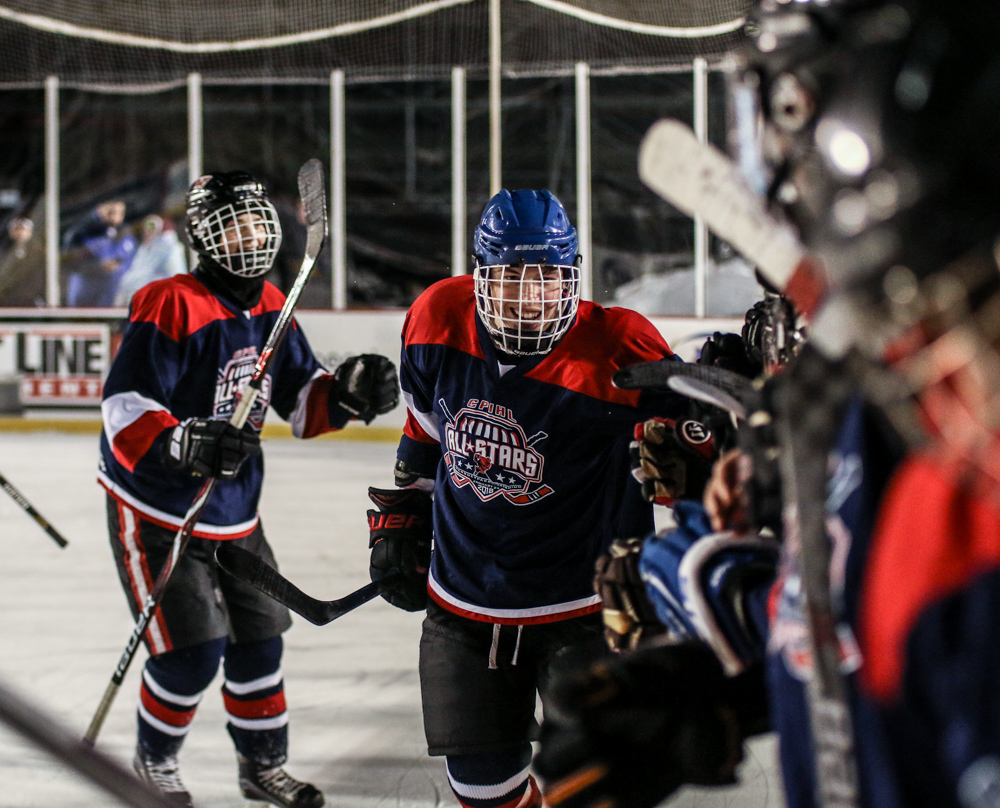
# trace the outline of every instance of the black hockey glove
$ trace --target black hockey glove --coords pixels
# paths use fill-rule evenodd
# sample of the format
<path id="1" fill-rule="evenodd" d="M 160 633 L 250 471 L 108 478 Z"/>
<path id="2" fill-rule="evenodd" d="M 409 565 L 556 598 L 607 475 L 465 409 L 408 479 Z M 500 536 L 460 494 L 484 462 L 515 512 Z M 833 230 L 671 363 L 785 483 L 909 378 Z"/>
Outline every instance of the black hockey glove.
<path id="1" fill-rule="evenodd" d="M 616 539 L 611 545 L 608 554 L 599 556 L 595 565 L 594 590 L 601 598 L 604 635 L 610 649 L 616 652 L 635 649 L 644 641 L 664 633 L 666 628 L 659 620 L 646 592 L 645 585 L 640 576 L 638 566 L 643 543 L 639 538 Z"/>
<path id="2" fill-rule="evenodd" d="M 431 552 L 432 530 L 431 496 L 417 489 L 378 489 L 370 486 L 368 494 L 379 510 L 368 510 L 367 515 L 370 532 L 370 577 L 374 582 L 393 570 L 400 570 L 402 578 L 382 588 L 380 595 L 391 604 L 406 611 L 418 611 L 426 607 L 427 595 L 427 578 Z"/>
<path id="3" fill-rule="evenodd" d="M 642 495 L 648 502 L 670 506 L 679 498 L 700 499 L 711 472 L 711 466 L 716 456 L 712 432 L 701 422 L 691 419 L 674 420 L 670 419 L 654 418 L 635 426 L 634 440 L 630 445 L 632 475 L 642 486 Z"/>
<path id="4" fill-rule="evenodd" d="M 362 354 L 345 360 L 334 372 L 334 385 L 331 394 L 331 406 L 336 407 L 349 414 L 350 418 L 370 423 L 377 415 L 383 414 L 395 408 L 399 401 L 399 384 L 394 363 L 386 357 L 375 354 Z"/>
<path id="5" fill-rule="evenodd" d="M 554 808 L 652 808 L 684 784 L 723 785 L 736 782 L 735 769 L 743 757 L 744 738 L 767 730 L 767 696 L 761 666 L 731 679 L 725 677 L 716 655 L 699 642 L 658 646 L 616 656 L 556 680 L 545 704 L 545 714 L 534 768 L 542 779 L 545 804 Z"/>
<path id="6" fill-rule="evenodd" d="M 751 354 L 742 336 L 737 334 L 716 332 L 703 345 L 696 363 L 718 367 L 738 373 L 749 378 L 755 378 L 763 372 L 763 363 L 758 357 Z"/>
<path id="7" fill-rule="evenodd" d="M 170 471 L 198 476 L 211 476 L 229 480 L 236 476 L 247 457 L 261 454 L 259 435 L 247 424 L 240 430 L 225 421 L 188 418 L 173 429 L 164 448 L 164 464 Z"/>

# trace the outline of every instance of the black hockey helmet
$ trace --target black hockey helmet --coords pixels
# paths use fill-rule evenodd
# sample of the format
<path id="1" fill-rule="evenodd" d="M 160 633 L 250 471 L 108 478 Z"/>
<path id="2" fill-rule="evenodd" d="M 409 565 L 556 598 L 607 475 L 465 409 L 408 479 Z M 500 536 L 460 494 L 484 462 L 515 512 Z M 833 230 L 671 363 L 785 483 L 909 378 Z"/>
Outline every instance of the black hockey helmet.
<path id="1" fill-rule="evenodd" d="M 193 249 L 218 267 L 238 278 L 257 278 L 270 270 L 281 242 L 282 233 L 277 214 L 262 184 L 246 171 L 236 170 L 203 175 L 193 183 L 187 195 L 186 220 L 186 234 Z"/>
<path id="2" fill-rule="evenodd" d="M 772 168 L 769 196 L 797 224 L 804 242 L 822 257 L 831 282 L 838 286 L 879 278 L 888 268 L 901 263 L 924 278 L 979 244 L 992 241 L 1000 230 L 1000 103 L 1000 24 L 993 5 L 985 0 L 944 3 L 927 0 L 760 0 L 750 23 L 750 73 L 758 84 L 765 123 L 764 153 Z"/>
<path id="3" fill-rule="evenodd" d="M 1000 427 L 1000 281 L 996 247 L 1000 233 L 1000 47 L 1000 17 L 989 1 L 936 2 L 929 0 L 760 0 L 749 22 L 746 83 L 757 88 L 764 122 L 762 153 L 769 170 L 767 198 L 798 226 L 803 241 L 822 265 L 830 291 L 813 319 L 809 339 L 834 356 L 852 349 L 895 368 L 937 432 L 968 455 L 993 442 L 984 437 Z"/>

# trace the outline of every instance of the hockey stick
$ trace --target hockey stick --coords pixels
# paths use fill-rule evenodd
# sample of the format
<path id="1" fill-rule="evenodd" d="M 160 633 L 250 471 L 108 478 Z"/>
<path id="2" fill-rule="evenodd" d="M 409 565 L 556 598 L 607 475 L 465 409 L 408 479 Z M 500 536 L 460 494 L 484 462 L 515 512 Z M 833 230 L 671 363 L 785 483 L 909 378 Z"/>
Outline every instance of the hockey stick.
<path id="1" fill-rule="evenodd" d="M 149 787 L 118 762 L 85 744 L 48 714 L 30 703 L 5 683 L 0 682 L 0 721 L 15 732 L 122 803 L 137 808 L 177 808 L 176 804 L 161 793 Z"/>
<path id="2" fill-rule="evenodd" d="M 621 368 L 612 377 L 613 384 L 620 389 L 670 389 L 684 396 L 701 401 L 724 410 L 741 419 L 745 419 L 753 391 L 752 381 L 741 375 L 723 368 L 668 360 L 660 360 Z"/>
<path id="3" fill-rule="evenodd" d="M 249 382 L 241 391 L 229 423 L 238 429 L 242 428 L 258 398 L 268 370 L 292 320 L 293 313 L 320 251 L 327 232 L 326 205 L 322 164 L 315 157 L 304 164 L 298 173 L 298 184 L 307 224 L 307 243 L 302 265 L 256 362 Z M 94 743 L 154 612 L 158 606 L 180 555 L 184 552 L 200 515 L 216 483 L 216 477 L 208 477 L 185 516 L 172 545 L 171 554 L 160 573 L 138 617 L 132 633 L 84 738 L 87 743 Z"/>
<path id="4" fill-rule="evenodd" d="M 217 546 L 215 557 L 221 567 L 236 578 L 252 586 L 316 625 L 325 625 L 364 604 L 379 594 L 382 587 L 397 580 L 402 574 L 396 569 L 377 580 L 339 599 L 326 601 L 316 599 L 304 593 L 259 557 L 245 549 L 227 542 Z"/>
<path id="5" fill-rule="evenodd" d="M 837 630 L 837 612 L 831 592 L 831 542 L 827 532 L 828 455 L 834 441 L 838 416 L 851 391 L 850 377 L 807 343 L 779 380 L 775 392 L 776 428 L 781 448 L 779 463 L 784 499 L 785 542 L 791 546 L 800 545 L 802 605 L 812 646 L 813 674 L 805 684 L 816 775 L 816 803 L 821 808 L 856 808 L 859 804 L 853 732 L 846 684 L 841 671 L 841 645 Z"/>
<path id="6" fill-rule="evenodd" d="M 839 668 L 840 646 L 830 589 L 830 550 L 825 518 L 827 454 L 832 443 L 837 413 L 845 395 L 845 378 L 813 348 L 807 348 L 791 366 L 792 373 L 781 381 L 777 394 L 781 477 L 784 490 L 787 532 L 796 534 L 801 544 L 803 602 L 813 648 L 815 674 L 807 684 L 807 699 L 816 766 L 817 804 L 822 808 L 853 808 L 858 805 L 856 760 L 845 684 Z M 711 229 L 752 262 L 769 281 L 807 315 L 813 315 L 827 287 L 820 269 L 807 255 L 792 228 L 768 214 L 762 198 L 747 187 L 736 165 L 714 147 L 700 142 L 688 128 L 676 121 L 662 120 L 651 128 L 640 147 L 639 168 L 640 178 L 659 195 L 689 215 L 700 215 Z"/>
<path id="7" fill-rule="evenodd" d="M 701 217 L 709 228 L 758 267 L 763 276 L 791 300 L 801 312 L 811 315 L 825 290 L 825 283 L 818 267 L 805 251 L 792 227 L 772 216 L 766 209 L 763 199 L 746 185 L 737 165 L 715 147 L 701 142 L 688 127 L 676 120 L 665 119 L 653 124 L 640 145 L 638 168 L 641 180 L 656 193 L 686 214 Z"/>
<path id="8" fill-rule="evenodd" d="M 21 508 L 39 524 L 42 528 L 60 547 L 65 548 L 68 544 L 67 540 L 39 513 L 21 493 L 21 492 L 2 475 L 0 475 L 0 485 Z"/>

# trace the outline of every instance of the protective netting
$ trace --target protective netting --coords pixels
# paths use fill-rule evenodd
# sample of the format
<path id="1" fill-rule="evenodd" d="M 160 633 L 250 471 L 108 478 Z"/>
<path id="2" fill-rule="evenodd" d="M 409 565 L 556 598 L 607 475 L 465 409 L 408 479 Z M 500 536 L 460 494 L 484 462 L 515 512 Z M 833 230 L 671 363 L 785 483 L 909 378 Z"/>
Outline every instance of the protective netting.
<path id="1" fill-rule="evenodd" d="M 353 0 L 346 2 L 259 0 L 145 0 L 141 3 L 123 3 L 118 0 L 0 0 L 0 87 L 37 86 L 49 75 L 58 75 L 67 86 L 134 89 L 183 81 L 189 73 L 199 72 L 205 81 L 280 81 L 325 80 L 332 69 L 344 69 L 351 79 L 403 79 L 440 77 L 454 66 L 464 66 L 474 74 L 487 69 L 489 50 L 489 0 Z M 501 7 L 502 63 L 507 76 L 549 75 L 567 71 L 577 61 L 589 62 L 592 70 L 625 71 L 689 62 L 695 54 L 712 58 L 734 47 L 749 0 L 688 0 L 632 2 L 614 0 L 502 0 Z"/>

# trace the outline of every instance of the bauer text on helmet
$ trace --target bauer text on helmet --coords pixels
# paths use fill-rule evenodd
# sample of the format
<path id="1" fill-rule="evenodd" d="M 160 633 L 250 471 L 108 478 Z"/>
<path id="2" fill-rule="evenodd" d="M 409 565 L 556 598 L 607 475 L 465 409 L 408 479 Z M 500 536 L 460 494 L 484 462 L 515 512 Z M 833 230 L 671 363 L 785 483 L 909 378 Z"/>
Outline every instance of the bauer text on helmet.
<path id="1" fill-rule="evenodd" d="M 502 190 L 488 202 L 474 234 L 476 307 L 480 318 L 497 348 L 513 357 L 544 354 L 551 350 L 573 325 L 579 301 L 580 283 L 577 256 L 578 238 L 561 202 L 548 190 Z"/>

